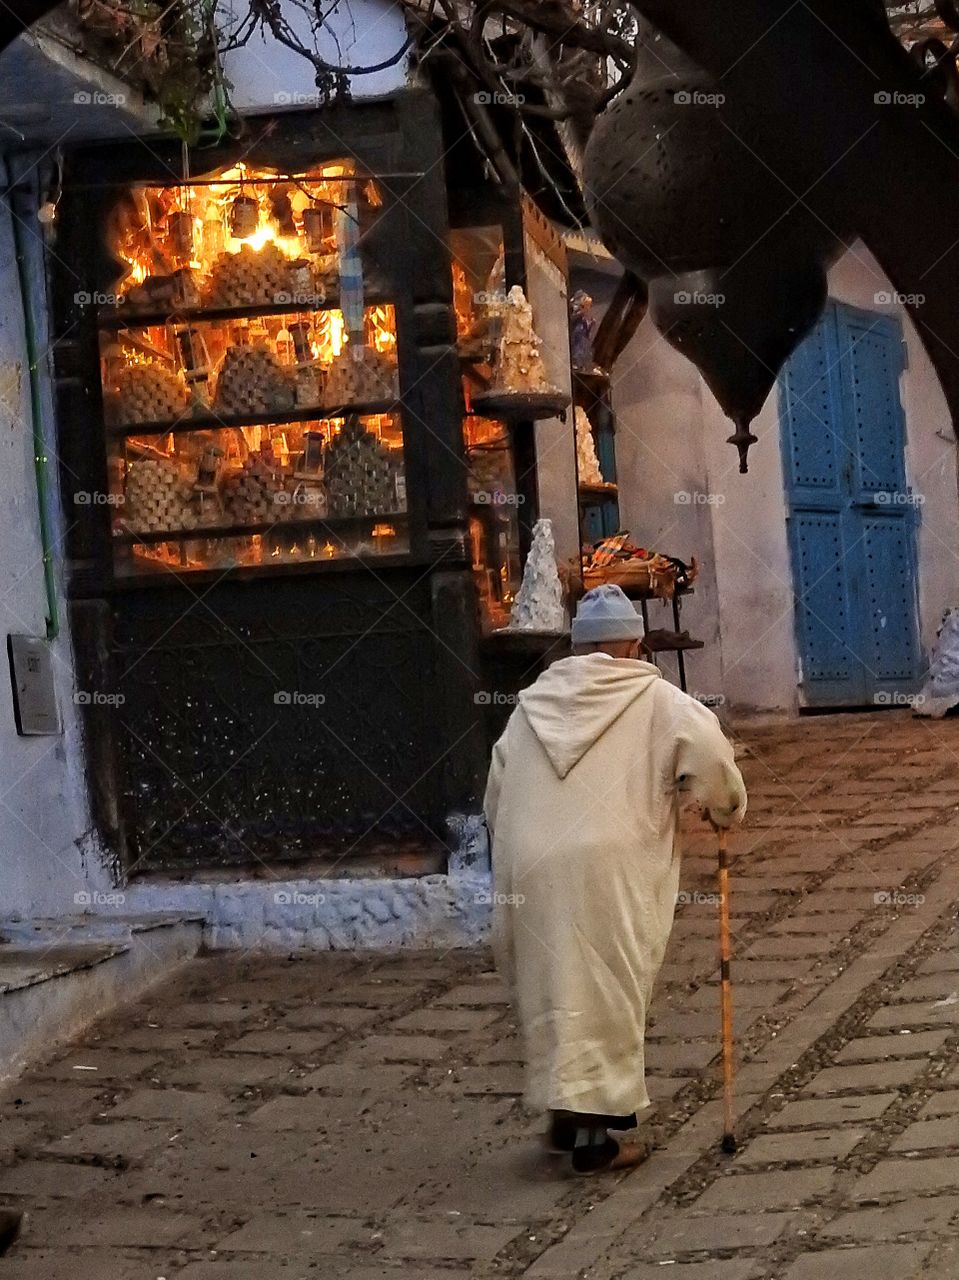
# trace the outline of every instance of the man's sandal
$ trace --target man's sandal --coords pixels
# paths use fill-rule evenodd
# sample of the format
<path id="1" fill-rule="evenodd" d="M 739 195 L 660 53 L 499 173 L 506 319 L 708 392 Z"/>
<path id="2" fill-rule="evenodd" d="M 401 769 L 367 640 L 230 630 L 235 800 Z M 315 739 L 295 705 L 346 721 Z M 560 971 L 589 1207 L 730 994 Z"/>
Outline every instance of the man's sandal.
<path id="1" fill-rule="evenodd" d="M 612 1138 L 608 1138 L 600 1147 L 589 1147 L 574 1149 L 572 1156 L 573 1171 L 575 1175 L 585 1177 L 607 1172 L 620 1171 L 633 1168 L 644 1162 L 650 1151 L 647 1145 L 639 1143 L 621 1143 Z"/>

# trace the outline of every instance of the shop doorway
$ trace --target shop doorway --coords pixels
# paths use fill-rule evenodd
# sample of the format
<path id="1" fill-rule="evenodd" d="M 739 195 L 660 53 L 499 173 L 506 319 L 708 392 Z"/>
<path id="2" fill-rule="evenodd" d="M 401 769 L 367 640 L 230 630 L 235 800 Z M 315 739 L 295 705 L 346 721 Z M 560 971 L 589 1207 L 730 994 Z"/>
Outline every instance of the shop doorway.
<path id="1" fill-rule="evenodd" d="M 905 424 L 898 383 L 905 363 L 902 330 L 895 318 L 830 302 L 819 324 L 788 362 L 780 381 L 780 413 L 789 536 L 801 670 L 800 679 L 806 706 L 888 706 L 917 687 L 922 667 L 917 622 L 916 530 L 921 500 L 907 485 L 905 467 Z"/>

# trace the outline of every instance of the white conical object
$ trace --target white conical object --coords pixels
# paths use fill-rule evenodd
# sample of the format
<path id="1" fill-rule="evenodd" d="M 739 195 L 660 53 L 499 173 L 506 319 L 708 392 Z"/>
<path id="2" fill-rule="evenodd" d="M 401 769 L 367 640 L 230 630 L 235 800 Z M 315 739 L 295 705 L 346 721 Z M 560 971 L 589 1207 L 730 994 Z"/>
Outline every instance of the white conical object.
<path id="1" fill-rule="evenodd" d="M 582 406 L 576 406 L 575 417 L 578 481 L 582 485 L 602 485 L 604 481 L 596 451 L 591 425 L 585 410 Z"/>
<path id="2" fill-rule="evenodd" d="M 534 526 L 532 542 L 523 575 L 523 581 L 512 608 L 509 629 L 514 630 L 560 633 L 566 630 L 566 618 L 563 600 L 563 591 L 557 568 L 555 546 L 551 519 L 539 519 Z"/>

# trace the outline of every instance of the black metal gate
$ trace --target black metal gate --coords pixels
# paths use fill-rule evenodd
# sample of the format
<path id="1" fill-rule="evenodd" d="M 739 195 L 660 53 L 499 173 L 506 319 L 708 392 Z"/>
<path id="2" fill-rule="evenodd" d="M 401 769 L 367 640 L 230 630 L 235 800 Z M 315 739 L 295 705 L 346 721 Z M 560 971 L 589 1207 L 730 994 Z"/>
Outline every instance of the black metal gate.
<path id="1" fill-rule="evenodd" d="M 367 582 L 341 586 L 302 578 L 270 583 L 268 608 L 264 608 L 263 589 L 221 585 L 186 608 L 167 591 L 131 594 L 116 607 L 114 660 L 117 676 L 118 746 L 125 763 L 123 805 L 130 834 L 130 870 L 215 862 L 246 864 L 334 851 L 345 856 L 379 842 L 430 844 L 442 836 L 444 742 L 437 733 L 431 693 L 435 678 L 429 589 L 392 576 L 388 585 L 371 591 Z"/>

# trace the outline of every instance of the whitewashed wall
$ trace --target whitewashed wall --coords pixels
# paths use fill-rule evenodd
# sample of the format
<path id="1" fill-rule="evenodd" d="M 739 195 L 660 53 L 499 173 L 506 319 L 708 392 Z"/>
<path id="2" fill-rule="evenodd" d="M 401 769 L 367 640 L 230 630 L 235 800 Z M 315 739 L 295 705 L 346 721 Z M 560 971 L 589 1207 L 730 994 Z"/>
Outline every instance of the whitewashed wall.
<path id="1" fill-rule="evenodd" d="M 616 373 L 613 397 L 618 419 L 617 452 L 623 522 L 635 539 L 684 557 L 694 553 L 705 562 L 695 596 L 686 606 L 683 623 L 708 644 L 705 651 L 688 656 L 690 690 L 724 695 L 731 709 L 794 713 L 800 705 L 799 669 L 781 457 L 777 391 L 773 391 L 753 428 L 760 442 L 751 449 L 749 475 L 739 476 L 736 450 L 725 442 L 732 428 L 694 369 L 660 339 L 647 319 L 621 358 Z M 896 315 L 903 324 L 909 362 L 901 386 L 907 433 L 907 481 L 923 499 L 919 544 L 920 629 L 927 654 L 946 606 L 959 604 L 959 506 L 956 451 L 944 397 L 915 330 L 874 259 L 858 244 L 843 257 L 830 274 L 830 296 L 849 305 Z M 688 504 L 675 504 L 676 492 L 702 495 Z"/>
<path id="2" fill-rule="evenodd" d="M 722 692 L 718 610 L 710 508 L 700 500 L 708 494 L 708 470 L 702 426 L 704 397 L 708 394 L 694 368 L 662 339 L 650 322 L 645 320 L 616 365 L 611 393 L 616 414 L 616 448 L 621 524 L 637 543 L 677 556 L 688 562 L 694 555 L 702 568 L 694 593 L 683 602 L 682 626 L 707 646 L 702 650 L 689 652 L 686 657 L 688 689 L 710 697 Z M 594 298 L 594 315 L 600 320 L 617 277 L 602 271 L 576 269 L 572 288 L 583 287 Z M 650 626 L 670 629 L 672 625 L 671 611 L 653 601 L 649 606 Z M 675 658 L 663 654 L 659 661 L 672 679 L 676 676 Z"/>
<path id="3" fill-rule="evenodd" d="M 63 737 L 17 737 L 5 644 L 7 633 L 45 635 L 46 603 L 34 468 L 27 359 L 10 217 L 6 204 L 0 203 L 0 295 L 8 301 L 0 311 L 0 620 L 3 670 L 0 674 L 0 917 L 62 914 L 78 910 L 73 895 L 85 890 L 109 888 L 109 878 L 87 836 L 90 824 L 81 769 L 81 754 L 74 696 L 72 657 L 61 592 L 62 632 L 52 646 L 64 732 Z M 31 221 L 26 231 L 33 296 L 37 301 L 40 352 L 47 353 L 40 246 Z M 51 508 L 59 513 L 50 386 L 44 359 L 45 418 L 52 483 Z"/>

